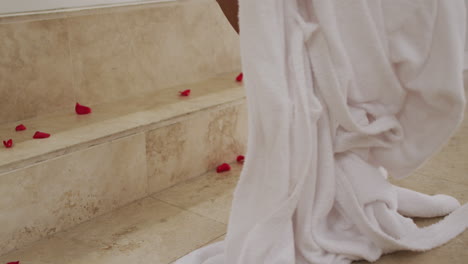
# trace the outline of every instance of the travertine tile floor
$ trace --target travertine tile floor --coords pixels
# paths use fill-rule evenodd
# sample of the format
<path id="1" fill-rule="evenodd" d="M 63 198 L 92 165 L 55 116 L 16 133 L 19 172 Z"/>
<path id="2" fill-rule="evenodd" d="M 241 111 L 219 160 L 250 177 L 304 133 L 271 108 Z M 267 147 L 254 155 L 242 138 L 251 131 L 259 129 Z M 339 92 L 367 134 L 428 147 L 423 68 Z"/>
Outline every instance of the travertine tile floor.
<path id="1" fill-rule="evenodd" d="M 189 252 L 208 243 L 221 239 L 225 235 L 232 193 L 243 165 L 233 164 L 231 171 L 220 174 L 212 172 L 200 177 L 178 185 L 165 191 L 130 204 L 122 208 L 84 223 L 70 230 L 58 233 L 49 238 L 37 242 L 27 247 L 0 257 L 0 264 L 18 260 L 23 264 L 129 264 L 168 264 Z"/>
<path id="2" fill-rule="evenodd" d="M 22 249 L 0 257 L 0 264 L 10 261 L 20 260 L 22 264 L 121 264 L 149 264 L 168 264 L 198 247 L 221 240 L 225 235 L 232 193 L 243 165 L 235 164 L 232 171 L 220 174 L 212 172 L 131 204 L 125 207 L 82 224 L 68 231 L 60 233 Z M 429 194 L 442 193 L 453 195 L 463 203 L 468 202 L 468 120 L 463 125 L 445 148 L 412 176 L 393 183 Z M 376 264 L 446 264 L 468 264 L 468 230 L 464 233 L 444 246 L 424 253 L 401 252 L 382 257 Z M 417 220 L 418 224 L 425 225 L 437 221 L 437 218 L 427 220 Z M 360 264 L 367 263 L 361 260 Z"/>

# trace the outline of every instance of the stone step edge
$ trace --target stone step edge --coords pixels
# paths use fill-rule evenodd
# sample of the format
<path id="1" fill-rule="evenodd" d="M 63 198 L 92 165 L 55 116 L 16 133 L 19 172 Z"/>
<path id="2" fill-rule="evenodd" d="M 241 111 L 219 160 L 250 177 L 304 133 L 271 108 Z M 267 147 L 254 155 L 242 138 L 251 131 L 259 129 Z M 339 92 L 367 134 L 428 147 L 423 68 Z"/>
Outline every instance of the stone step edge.
<path id="1" fill-rule="evenodd" d="M 20 150 L 16 151 L 0 153 L 0 174 L 14 171 L 23 168 L 70 153 L 108 142 L 116 139 L 170 125 L 190 118 L 200 112 L 211 111 L 217 111 L 232 106 L 239 105 L 245 103 L 245 93 L 242 86 L 234 86 L 234 87 L 188 100 L 182 100 L 169 104 L 164 107 L 170 107 L 173 111 L 165 111 L 166 113 L 158 115 L 153 114 L 162 110 L 158 109 L 153 111 L 146 109 L 143 111 L 120 116 L 109 121 L 73 129 L 64 133 L 54 134 L 54 142 L 50 142 L 46 145 L 41 145 L 41 140 L 32 140 L 21 143 L 23 146 Z M 110 122 L 120 125 L 109 131 L 108 126 Z M 86 134 L 90 129 L 94 130 L 93 134 Z M 9 159 L 4 159 L 5 155 L 9 153 Z M 190 85 L 186 85 L 187 89 L 190 89 Z"/>

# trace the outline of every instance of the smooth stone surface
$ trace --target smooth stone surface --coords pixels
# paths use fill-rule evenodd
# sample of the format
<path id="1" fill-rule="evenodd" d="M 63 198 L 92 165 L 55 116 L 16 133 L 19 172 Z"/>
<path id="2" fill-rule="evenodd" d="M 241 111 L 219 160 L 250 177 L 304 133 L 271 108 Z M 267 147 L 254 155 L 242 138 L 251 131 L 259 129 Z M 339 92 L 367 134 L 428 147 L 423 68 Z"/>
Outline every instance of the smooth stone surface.
<path id="1" fill-rule="evenodd" d="M 203 81 L 187 85 L 177 86 L 147 94 L 122 100 L 118 102 L 100 105 L 93 108 L 93 114 L 82 116 L 75 115 L 74 105 L 68 110 L 28 120 L 22 122 L 29 129 L 19 132 L 14 132 L 15 127 L 21 122 L 15 122 L 0 125 L 0 139 L 12 138 L 14 142 L 14 147 L 10 149 L 0 147 L 0 173 L 28 166 L 37 162 L 53 158 L 68 153 L 79 150 L 117 138 L 147 131 L 192 118 L 201 111 L 209 110 L 215 112 L 220 109 L 235 105 L 245 104 L 245 93 L 242 85 L 234 81 L 237 72 L 225 74 Z M 33 141 L 32 136 L 36 130 L 51 133 L 51 138 Z M 191 88 L 192 92 L 189 97 L 179 97 L 179 91 Z M 236 129 L 243 130 L 244 126 L 240 126 Z"/>
<path id="2" fill-rule="evenodd" d="M 72 110 L 76 101 L 82 104 L 94 106 L 157 91 L 174 86 L 204 80 L 225 72 L 240 71 L 239 37 L 229 24 L 215 0 L 186 0 L 167 3 L 151 4 L 83 11 L 4 18 L 0 18 L 0 38 L 2 42 L 0 49 L 0 124 L 17 121 L 62 111 Z"/>
<path id="3" fill-rule="evenodd" d="M 225 234 L 211 241 L 200 247 L 198 248 L 201 248 L 215 243 L 220 242 L 224 240 L 225 240 L 226 236 Z M 176 262 L 176 261 L 172 262 L 170 263 L 173 264 Z M 181 257 L 183 257 L 182 255 Z"/>
<path id="4" fill-rule="evenodd" d="M 442 150 L 429 160 L 427 164 L 418 170 L 419 173 L 430 178 L 436 178 L 443 179 L 467 186 L 468 184 L 468 106 L 465 109 L 465 119 L 447 145 L 442 148 Z"/>
<path id="5" fill-rule="evenodd" d="M 0 209 L 0 254 L 18 248 L 43 237 L 64 230 L 89 219 L 107 212 L 147 195 L 147 176 L 145 156 L 145 138 L 143 133 L 116 140 L 31 166 L 27 168 L 6 173 L 0 174 Z"/>
<path id="6" fill-rule="evenodd" d="M 133 72 L 129 72 L 129 65 L 135 63 L 131 48 L 131 40 L 119 29 L 120 25 L 116 14 L 98 14 L 86 16 L 67 18 L 69 33 L 72 68 L 77 101 L 89 105 L 93 105 L 117 100 L 130 95 L 134 92 L 141 92 L 142 87 L 133 82 L 136 77 Z"/>
<path id="7" fill-rule="evenodd" d="M 231 206 L 233 191 L 237 183 L 242 168 L 242 164 L 231 164 L 231 171 L 220 173 L 213 171 L 209 172 L 204 175 L 177 185 L 169 189 L 152 196 L 155 198 L 164 201 L 168 203 L 226 224 L 228 223 Z"/>
<path id="8" fill-rule="evenodd" d="M 216 74 L 231 72 L 240 68 L 239 41 L 238 36 L 231 27 L 221 11 L 216 1 L 208 0 L 179 2 L 179 4 L 167 4 L 158 8 L 148 8 L 118 14 L 118 24 L 122 33 L 130 38 L 136 63 L 128 65 L 130 72 L 135 75 L 134 82 L 142 89 L 151 90 L 155 84 L 159 87 L 167 87 L 190 82 L 194 82 L 209 78 Z"/>
<path id="9" fill-rule="evenodd" d="M 20 260 L 22 264 L 78 264 L 101 263 L 117 264 L 140 263 L 166 264 L 171 262 L 191 251 L 223 235 L 226 229 L 225 225 L 198 215 L 188 212 L 152 198 L 145 198 L 120 209 L 92 220 L 67 231 L 41 241 L 21 250 L 0 257 L 0 263 L 8 261 Z"/>
<path id="10" fill-rule="evenodd" d="M 66 23 L 64 19 L 38 21 L 31 23 L 0 24 L 0 38 L 2 42 L 0 46 L 0 124 L 31 117 L 48 112 L 56 111 L 75 102 L 75 93 L 73 87 L 71 66 Z"/>
<path id="11" fill-rule="evenodd" d="M 193 118 L 147 132 L 147 152 L 149 192 L 154 193 L 167 188 L 186 179 L 201 175 L 208 171 L 225 162 L 233 162 L 238 155 L 244 155 L 247 139 L 247 112 L 245 103 L 217 110 L 200 113 Z"/>

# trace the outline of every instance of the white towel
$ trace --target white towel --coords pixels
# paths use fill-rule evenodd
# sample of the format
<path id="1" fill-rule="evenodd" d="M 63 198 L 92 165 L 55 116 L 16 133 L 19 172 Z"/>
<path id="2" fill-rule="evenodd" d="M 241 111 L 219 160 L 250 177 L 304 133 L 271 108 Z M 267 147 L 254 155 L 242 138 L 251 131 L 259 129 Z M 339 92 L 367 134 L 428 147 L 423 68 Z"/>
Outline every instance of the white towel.
<path id="1" fill-rule="evenodd" d="M 349 263 L 360 258 L 375 262 L 382 254 L 402 250 L 424 251 L 440 246 L 464 231 L 468 223 L 468 205 L 461 206 L 455 198 L 443 195 L 430 196 L 394 186 L 387 181 L 387 173 L 392 177 L 404 178 L 421 165 L 445 143 L 462 120 L 465 98 L 463 86 L 463 75 L 465 31 L 465 8 L 463 0 L 240 0 L 240 17 L 242 61 L 248 102 L 249 134 L 245 164 L 235 194 L 226 240 L 196 251 L 179 260 L 176 264 L 298 264 Z M 447 215 L 443 221 L 425 228 L 418 228 L 409 216 L 431 217 Z"/>

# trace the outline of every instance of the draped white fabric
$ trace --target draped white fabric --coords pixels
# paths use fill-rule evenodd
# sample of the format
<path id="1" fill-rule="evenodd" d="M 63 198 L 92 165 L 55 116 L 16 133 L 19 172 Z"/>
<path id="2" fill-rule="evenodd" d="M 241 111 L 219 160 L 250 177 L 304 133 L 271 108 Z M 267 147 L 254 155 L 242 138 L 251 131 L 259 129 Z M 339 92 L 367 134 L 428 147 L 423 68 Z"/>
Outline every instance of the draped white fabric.
<path id="1" fill-rule="evenodd" d="M 463 0 L 240 0 L 241 47 L 244 78 L 248 101 L 249 135 L 245 164 L 235 194 L 226 240 L 198 250 L 179 260 L 177 264 L 295 264 L 349 263 L 357 259 L 377 260 L 382 254 L 402 250 L 424 251 L 442 245 L 465 230 L 468 224 L 468 205 L 461 206 L 456 199 L 445 195 L 430 196 L 394 186 L 387 181 L 387 176 L 404 178 L 421 165 L 445 143 L 462 120 L 464 104 L 463 73 L 465 34 L 465 8 Z M 443 221 L 420 230 L 409 217 L 432 217 L 447 215 Z"/>

